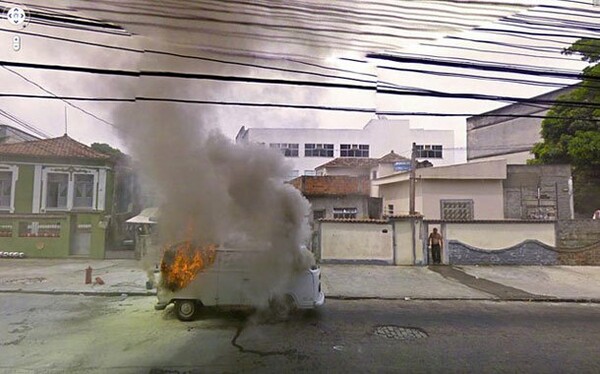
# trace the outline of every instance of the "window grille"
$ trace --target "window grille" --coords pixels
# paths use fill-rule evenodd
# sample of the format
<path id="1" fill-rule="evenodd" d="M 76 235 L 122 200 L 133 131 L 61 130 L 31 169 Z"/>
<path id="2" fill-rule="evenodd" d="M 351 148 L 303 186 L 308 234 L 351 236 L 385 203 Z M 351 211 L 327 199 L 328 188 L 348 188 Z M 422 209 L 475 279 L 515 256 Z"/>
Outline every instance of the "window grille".
<path id="1" fill-rule="evenodd" d="M 357 208 L 334 208 L 333 211 L 333 215 L 334 219 L 353 219 L 357 218 Z"/>
<path id="2" fill-rule="evenodd" d="M 472 200 L 441 200 L 441 218 L 445 220 L 473 220 L 474 218 L 473 206 L 474 204 Z"/>

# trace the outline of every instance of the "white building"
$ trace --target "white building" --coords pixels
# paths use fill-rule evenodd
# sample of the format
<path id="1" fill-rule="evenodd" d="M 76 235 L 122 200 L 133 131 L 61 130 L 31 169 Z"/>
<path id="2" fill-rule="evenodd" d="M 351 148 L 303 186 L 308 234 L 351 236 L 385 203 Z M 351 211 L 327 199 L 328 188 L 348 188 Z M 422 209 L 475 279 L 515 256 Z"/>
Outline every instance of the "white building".
<path id="1" fill-rule="evenodd" d="M 302 175 L 315 175 L 315 168 L 338 157 L 362 157 L 379 158 L 393 151 L 410 159 L 411 150 L 413 141 L 417 144 L 417 160 L 428 160 L 436 166 L 452 164 L 456 162 L 454 143 L 454 130 L 427 130 L 410 128 L 408 120 L 372 119 L 362 129 L 285 128 L 246 128 L 242 126 L 236 137 L 236 143 L 256 143 L 281 149 L 284 155 L 291 161 L 293 170 L 290 178 Z"/>

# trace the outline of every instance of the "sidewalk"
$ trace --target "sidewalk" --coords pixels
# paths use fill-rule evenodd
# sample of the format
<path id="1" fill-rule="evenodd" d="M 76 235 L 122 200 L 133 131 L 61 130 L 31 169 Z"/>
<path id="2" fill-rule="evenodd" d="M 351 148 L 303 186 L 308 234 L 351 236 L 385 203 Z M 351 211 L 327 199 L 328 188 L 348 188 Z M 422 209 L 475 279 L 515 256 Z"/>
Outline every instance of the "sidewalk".
<path id="1" fill-rule="evenodd" d="M 0 292 L 48 293 L 65 294 L 106 295 L 155 295 L 157 290 L 146 290 L 147 277 L 138 260 L 121 260 L 55 259 L 0 259 Z M 89 265 L 92 269 L 92 284 L 85 284 L 85 270 Z M 96 277 L 100 277 L 105 284 L 96 283 Z"/>
<path id="2" fill-rule="evenodd" d="M 439 266 L 432 267 L 358 265 L 322 265 L 322 286 L 327 298 L 350 299 L 366 298 L 439 300 L 452 299 L 475 300 L 515 300 L 600 302 L 600 267 L 586 266 Z M 0 259 L 0 292 L 73 294 L 117 296 L 122 294 L 152 296 L 157 291 L 146 289 L 147 275 L 137 260 L 35 259 Z M 85 270 L 89 265 L 92 269 L 92 284 L 85 284 Z M 100 277 L 105 284 L 95 283 L 95 277 Z"/>

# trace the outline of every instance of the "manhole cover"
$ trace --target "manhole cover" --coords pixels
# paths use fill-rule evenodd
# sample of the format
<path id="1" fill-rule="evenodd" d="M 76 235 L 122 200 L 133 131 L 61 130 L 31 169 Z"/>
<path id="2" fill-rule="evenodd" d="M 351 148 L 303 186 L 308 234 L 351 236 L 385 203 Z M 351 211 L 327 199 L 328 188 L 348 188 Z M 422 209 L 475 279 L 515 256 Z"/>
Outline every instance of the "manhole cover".
<path id="1" fill-rule="evenodd" d="M 422 329 L 413 327 L 406 327 L 390 325 L 385 325 L 383 326 L 379 326 L 375 328 L 374 333 L 375 335 L 389 339 L 399 340 L 404 341 L 412 341 L 427 338 L 428 334 Z"/>

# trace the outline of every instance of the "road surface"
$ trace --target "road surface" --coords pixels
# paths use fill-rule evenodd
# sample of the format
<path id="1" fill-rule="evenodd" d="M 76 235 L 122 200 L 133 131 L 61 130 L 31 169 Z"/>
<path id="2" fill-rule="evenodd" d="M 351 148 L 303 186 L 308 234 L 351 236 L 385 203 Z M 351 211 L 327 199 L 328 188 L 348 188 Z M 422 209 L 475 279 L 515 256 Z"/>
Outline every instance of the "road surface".
<path id="1" fill-rule="evenodd" d="M 467 372 L 600 373 L 600 304 L 498 302 L 486 301 L 437 301 L 327 300 L 326 305 L 318 312 L 296 314 L 284 321 L 248 311 L 204 312 L 197 321 L 186 323 L 178 321 L 170 308 L 164 311 L 153 311 L 154 297 L 104 297 L 0 293 L 0 373 L 126 373 L 313 372 Z"/>

